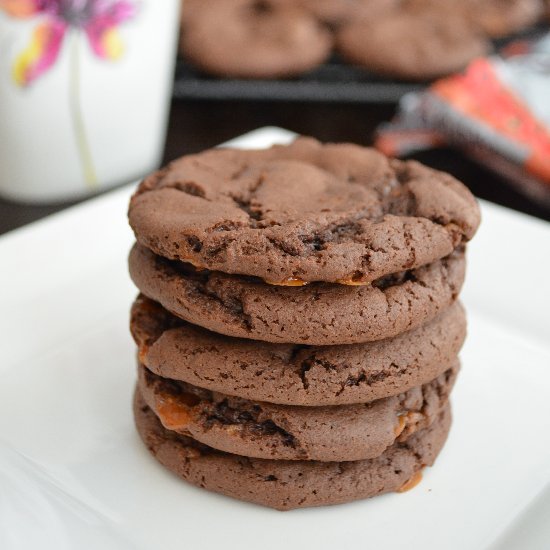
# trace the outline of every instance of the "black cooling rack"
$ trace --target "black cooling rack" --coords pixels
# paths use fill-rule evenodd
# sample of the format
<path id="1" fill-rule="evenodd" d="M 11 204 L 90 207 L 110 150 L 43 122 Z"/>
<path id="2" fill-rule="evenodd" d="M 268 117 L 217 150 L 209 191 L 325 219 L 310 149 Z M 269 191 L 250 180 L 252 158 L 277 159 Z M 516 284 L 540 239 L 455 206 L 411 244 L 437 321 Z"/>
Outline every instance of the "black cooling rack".
<path id="1" fill-rule="evenodd" d="M 173 95 L 179 99 L 232 100 L 249 100 L 333 102 L 397 102 L 405 93 L 420 90 L 423 86 L 416 83 L 395 82 L 381 79 L 362 70 L 342 63 L 336 57 L 316 69 L 297 78 L 272 80 L 246 79 L 222 79 L 208 76 L 196 70 L 189 64 L 181 60 L 177 64 Z"/>
<path id="2" fill-rule="evenodd" d="M 299 77 L 290 79 L 265 80 L 253 79 L 223 79 L 209 76 L 198 71 L 183 60 L 179 59 L 177 64 L 173 95 L 177 99 L 295 101 L 365 103 L 394 103 L 407 93 L 421 90 L 427 85 L 413 82 L 393 81 L 381 78 L 362 69 L 343 63 L 335 53 L 329 61 L 314 70 Z M 549 30 L 547 26 L 538 26 L 523 33 L 495 41 L 494 45 L 496 51 L 519 39 L 535 39 Z"/>

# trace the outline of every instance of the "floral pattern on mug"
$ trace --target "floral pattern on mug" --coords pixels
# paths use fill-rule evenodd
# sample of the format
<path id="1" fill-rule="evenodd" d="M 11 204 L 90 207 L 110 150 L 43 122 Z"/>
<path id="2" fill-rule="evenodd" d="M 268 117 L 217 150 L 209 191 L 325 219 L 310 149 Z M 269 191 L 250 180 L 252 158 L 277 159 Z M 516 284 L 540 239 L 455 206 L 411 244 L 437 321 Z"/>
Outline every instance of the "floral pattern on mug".
<path id="1" fill-rule="evenodd" d="M 132 17 L 136 11 L 133 3 L 128 0 L 0 0 L 0 8 L 15 18 L 25 18 L 40 15 L 45 19 L 38 24 L 34 31 L 29 45 L 16 59 L 13 68 L 13 78 L 21 87 L 31 83 L 54 64 L 58 56 L 68 28 L 80 29 L 87 37 L 92 50 L 98 57 L 105 59 L 115 59 L 121 56 L 123 48 L 117 29 L 119 25 Z"/>
<path id="2" fill-rule="evenodd" d="M 129 0 L 0 0 L 0 8 L 12 17 L 19 18 L 40 17 L 39 21 L 33 32 L 29 45 L 19 54 L 14 63 L 12 73 L 14 81 L 20 86 L 27 87 L 55 64 L 68 31 L 74 29 L 70 54 L 69 103 L 74 130 L 75 139 L 82 166 L 85 182 L 92 191 L 99 185 L 86 132 L 80 101 L 80 84 L 79 35 L 85 35 L 93 53 L 100 58 L 110 60 L 118 59 L 123 54 L 123 45 L 117 31 L 119 25 L 134 16 L 136 9 L 134 3 Z"/>

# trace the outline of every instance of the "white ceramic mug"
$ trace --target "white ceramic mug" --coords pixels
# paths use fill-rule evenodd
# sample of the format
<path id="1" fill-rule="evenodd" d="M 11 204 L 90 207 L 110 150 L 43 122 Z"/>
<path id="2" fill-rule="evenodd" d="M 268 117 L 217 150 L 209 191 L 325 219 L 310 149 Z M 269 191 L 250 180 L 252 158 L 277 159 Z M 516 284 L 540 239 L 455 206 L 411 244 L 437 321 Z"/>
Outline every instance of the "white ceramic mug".
<path id="1" fill-rule="evenodd" d="M 10 199 L 31 202 L 49 202 L 69 200 L 95 193 L 105 188 L 136 179 L 158 166 L 162 155 L 171 90 L 179 19 L 180 0 L 0 0 L 0 195 Z"/>

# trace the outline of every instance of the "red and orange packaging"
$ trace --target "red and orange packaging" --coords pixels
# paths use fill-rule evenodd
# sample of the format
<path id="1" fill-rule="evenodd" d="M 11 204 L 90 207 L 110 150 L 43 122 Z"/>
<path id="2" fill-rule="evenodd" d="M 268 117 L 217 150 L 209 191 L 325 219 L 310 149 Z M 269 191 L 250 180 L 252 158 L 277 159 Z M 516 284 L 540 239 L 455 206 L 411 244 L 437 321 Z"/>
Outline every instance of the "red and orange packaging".
<path id="1" fill-rule="evenodd" d="M 475 60 L 463 73 L 437 81 L 425 91 L 406 95 L 401 100 L 398 112 L 393 121 L 379 127 L 375 146 L 389 156 L 402 156 L 421 150 L 442 146 L 456 146 L 514 183 L 523 192 L 541 202 L 550 204 L 550 34 L 534 42 L 515 42 L 498 56 Z"/>

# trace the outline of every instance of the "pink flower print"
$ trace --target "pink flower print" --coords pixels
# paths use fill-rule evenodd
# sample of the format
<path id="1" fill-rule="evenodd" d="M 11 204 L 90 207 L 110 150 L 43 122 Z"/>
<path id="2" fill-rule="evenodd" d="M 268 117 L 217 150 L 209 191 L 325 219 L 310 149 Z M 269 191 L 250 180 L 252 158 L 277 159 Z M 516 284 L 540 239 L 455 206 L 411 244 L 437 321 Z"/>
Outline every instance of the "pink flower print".
<path id="1" fill-rule="evenodd" d="M 23 87 L 28 86 L 55 64 L 68 31 L 72 29 L 79 32 L 71 33 L 72 45 L 70 52 L 70 74 L 69 105 L 74 131 L 75 140 L 82 166 L 84 179 L 91 190 L 96 190 L 98 182 L 85 129 L 84 119 L 80 103 L 80 70 L 79 39 L 81 34 L 86 37 L 92 51 L 97 57 L 108 60 L 118 59 L 123 54 L 123 45 L 118 33 L 117 27 L 134 16 L 136 9 L 131 0 L 0 0 L 0 9 L 15 18 L 23 18 L 38 17 L 38 23 L 34 30 L 29 44 L 15 59 L 12 71 L 14 82 Z"/>
<path id="2" fill-rule="evenodd" d="M 88 38 L 89 43 L 94 54 L 103 59 L 112 60 L 122 56 L 123 46 L 117 31 L 118 26 L 135 15 L 135 6 L 128 0 L 0 0 L 0 8 L 13 17 L 24 18 L 39 16 L 42 20 L 34 30 L 30 43 L 16 59 L 13 68 L 13 76 L 18 85 L 27 86 L 51 67 L 56 61 L 66 33 L 69 28 L 81 30 Z"/>

